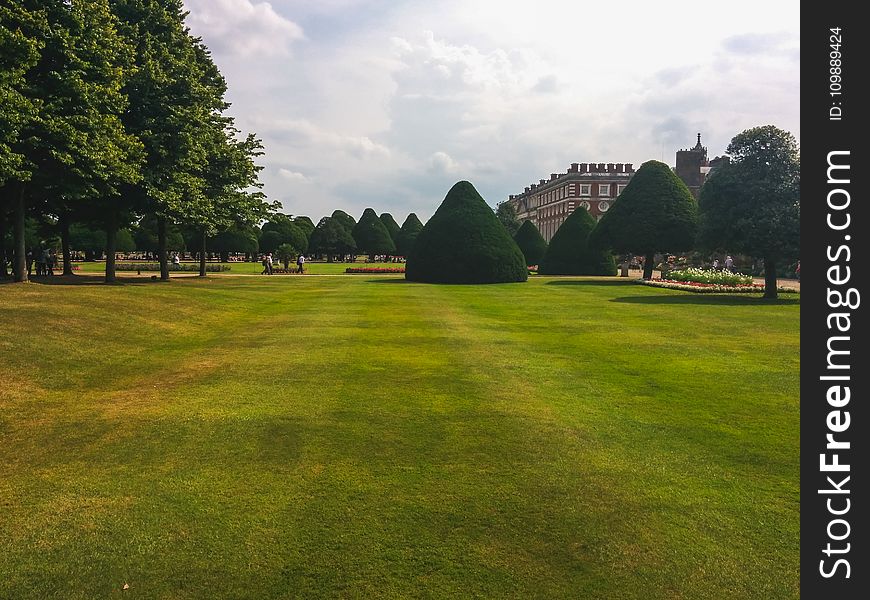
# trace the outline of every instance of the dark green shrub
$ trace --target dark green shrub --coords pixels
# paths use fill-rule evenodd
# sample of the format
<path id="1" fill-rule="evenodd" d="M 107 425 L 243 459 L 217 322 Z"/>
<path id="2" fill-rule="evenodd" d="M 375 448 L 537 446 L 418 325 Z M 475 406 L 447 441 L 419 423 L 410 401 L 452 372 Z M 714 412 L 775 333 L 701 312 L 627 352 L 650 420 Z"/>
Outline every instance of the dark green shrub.
<path id="1" fill-rule="evenodd" d="M 396 243 L 398 256 L 407 257 L 411 252 L 418 236 L 424 227 L 415 213 L 410 213 L 403 224 L 399 233 Z"/>
<path id="2" fill-rule="evenodd" d="M 539 266 L 538 273 L 549 275 L 616 275 L 616 262 L 611 253 L 590 244 L 590 234 L 596 226 L 596 220 L 582 207 L 578 207 L 559 228 L 554 235 Z"/>
<path id="3" fill-rule="evenodd" d="M 645 280 L 651 277 L 655 254 L 691 250 L 694 246 L 698 223 L 697 203 L 683 181 L 664 163 L 652 160 L 643 164 L 611 207 L 604 215 L 592 235 L 591 243 L 597 247 L 606 247 L 620 254 L 628 253 L 646 256 L 644 275 Z"/>
<path id="4" fill-rule="evenodd" d="M 520 227 L 514 237 L 514 239 L 524 256 L 527 266 L 538 265 L 546 252 L 548 245 L 536 226 L 530 220 L 526 220 Z"/>
<path id="5" fill-rule="evenodd" d="M 527 281 L 528 275 L 524 258 L 521 251 L 472 184 L 466 181 L 461 181 L 453 186 L 436 212 L 423 228 L 407 260 L 406 279 L 412 281 L 436 283 L 490 283 Z"/>
<path id="6" fill-rule="evenodd" d="M 352 229 L 352 234 L 358 251 L 368 253 L 371 258 L 379 254 L 393 254 L 395 251 L 395 245 L 386 227 L 372 208 L 366 208 L 359 221 Z"/>
<path id="7" fill-rule="evenodd" d="M 382 213 L 379 218 L 386 228 L 395 245 L 396 244 L 400 230 L 399 226 L 393 217 L 390 213 Z"/>

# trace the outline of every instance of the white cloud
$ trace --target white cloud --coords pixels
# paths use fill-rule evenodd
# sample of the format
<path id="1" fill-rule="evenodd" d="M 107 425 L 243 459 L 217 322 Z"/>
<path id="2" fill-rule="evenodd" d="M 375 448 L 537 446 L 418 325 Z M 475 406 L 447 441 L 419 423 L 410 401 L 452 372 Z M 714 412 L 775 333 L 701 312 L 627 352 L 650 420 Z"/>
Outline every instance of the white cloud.
<path id="1" fill-rule="evenodd" d="M 439 151 L 432 154 L 429 159 L 429 168 L 430 172 L 441 174 L 451 174 L 455 173 L 460 169 L 458 164 L 449 154 Z"/>
<path id="2" fill-rule="evenodd" d="M 261 56 L 285 56 L 289 54 L 292 43 L 304 39 L 303 29 L 294 22 L 279 15 L 269 2 L 258 2 L 251 0 L 184 0 L 186 7 L 191 11 L 187 21 L 193 31 L 206 38 L 207 44 L 214 50 L 220 50 L 246 57 Z"/>
<path id="3" fill-rule="evenodd" d="M 285 168 L 281 168 L 277 170 L 280 177 L 290 181 L 303 182 L 307 182 L 310 180 L 302 173 L 294 171 Z"/>
<path id="4" fill-rule="evenodd" d="M 738 0 L 699 26 L 697 5 L 689 0 L 673 0 L 666 8 L 639 0 L 625 0 L 612 18 L 591 27 L 589 4 L 548 0 L 494 5 L 488 0 L 398 0 L 389 3 L 360 0 L 272 0 L 186 0 L 191 29 L 209 45 L 228 82 L 232 113 L 240 129 L 257 133 L 265 143 L 263 190 L 291 212 L 317 218 L 340 208 L 358 217 L 366 206 L 392 213 L 400 223 L 409 211 L 427 219 L 456 179 L 470 179 L 491 205 L 574 162 L 641 162 L 655 158 L 673 164 L 675 150 L 692 145 L 699 130 L 712 155 L 721 154 L 732 136 L 749 127 L 771 123 L 799 135 L 799 12 L 783 0 L 762 3 Z"/>

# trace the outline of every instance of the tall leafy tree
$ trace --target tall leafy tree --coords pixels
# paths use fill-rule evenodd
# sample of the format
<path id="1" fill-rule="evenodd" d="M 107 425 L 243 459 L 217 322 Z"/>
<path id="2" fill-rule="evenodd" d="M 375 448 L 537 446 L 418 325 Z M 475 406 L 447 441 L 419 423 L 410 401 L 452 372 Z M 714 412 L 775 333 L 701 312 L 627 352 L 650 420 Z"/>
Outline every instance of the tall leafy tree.
<path id="1" fill-rule="evenodd" d="M 375 255 L 380 254 L 392 255 L 396 250 L 395 245 L 386 226 L 373 209 L 367 208 L 353 229 L 352 234 L 358 250 L 368 253 L 369 259 L 373 260 Z"/>
<path id="2" fill-rule="evenodd" d="M 765 270 L 765 298 L 777 298 L 777 261 L 798 257 L 800 235 L 800 157 L 798 144 L 792 134 L 770 125 L 747 129 L 733 138 L 726 151 L 731 157 L 730 163 L 719 166 L 712 172 L 701 189 L 699 200 L 700 225 L 699 240 L 706 249 L 724 250 L 763 258 Z"/>
<path id="3" fill-rule="evenodd" d="M 16 164 L 17 175 L 10 176 L 7 167 L 5 188 L 11 188 L 16 201 L 16 275 L 16 280 L 25 280 L 23 236 L 24 206 L 29 205 L 43 214 L 52 212 L 62 216 L 65 211 L 98 205 L 109 214 L 115 214 L 125 200 L 119 193 L 121 185 L 138 180 L 141 144 L 124 129 L 120 117 L 128 106 L 122 88 L 130 70 L 132 55 L 125 39 L 118 33 L 116 20 L 109 9 L 107 0 L 21 0 L 15 10 L 4 12 L 5 28 L 16 31 L 17 38 L 40 40 L 37 59 L 9 86 L 16 89 L 15 99 L 28 98 L 34 111 L 30 118 L 18 122 L 17 137 L 6 154 L 22 158 L 2 161 Z"/>
<path id="4" fill-rule="evenodd" d="M 24 194 L 25 184 L 31 178 L 33 166 L 26 155 L 26 147 L 20 142 L 21 130 L 37 117 L 41 101 L 28 90 L 26 74 L 38 63 L 44 45 L 43 36 L 47 29 L 45 14 L 31 5 L 27 6 L 16 2 L 4 2 L 0 7 L 0 98 L 4 99 L 0 113 L 0 240 L 4 240 L 0 249 L 0 261 L 2 265 L 2 276 L 6 277 L 6 224 L 13 208 L 15 214 L 14 243 L 9 246 L 10 250 L 14 248 L 14 259 L 13 270 L 17 281 L 27 280 L 26 268 L 24 224 L 25 216 Z"/>
<path id="5" fill-rule="evenodd" d="M 631 253 L 645 255 L 643 278 L 651 278 L 654 265 L 654 254 L 661 252 L 671 252 L 691 250 L 694 246 L 698 223 L 697 204 L 684 182 L 664 163 L 652 160 L 645 163 L 641 166 L 612 206 L 603 216 L 590 236 L 590 244 L 596 248 L 609 248 L 618 253 Z"/>
<path id="6" fill-rule="evenodd" d="M 276 206 L 267 202 L 264 194 L 258 190 L 262 185 L 257 178 L 262 167 L 256 164 L 255 158 L 262 154 L 262 143 L 251 133 L 243 140 L 236 139 L 237 131 L 228 123 L 219 123 L 223 119 L 216 121 L 212 139 L 207 151 L 208 158 L 202 179 L 207 183 L 203 189 L 203 197 L 198 201 L 185 203 L 182 208 L 185 222 L 194 227 L 201 233 L 202 245 L 200 249 L 200 276 L 206 276 L 206 242 L 208 237 L 225 228 L 251 226 L 269 215 Z"/>
<path id="7" fill-rule="evenodd" d="M 309 240 L 309 251 L 316 254 L 327 256 L 327 261 L 332 263 L 337 255 L 343 256 L 352 253 L 356 250 L 356 244 L 350 232 L 337 220 L 333 217 L 323 217 L 313 231 Z"/>
<path id="8" fill-rule="evenodd" d="M 406 219 L 402 226 L 396 243 L 398 255 L 406 257 L 410 254 L 416 241 L 417 237 L 423 229 L 423 225 L 415 213 L 410 213 Z"/>
<path id="9" fill-rule="evenodd" d="M 302 230 L 306 237 L 306 239 L 309 239 L 315 227 L 314 223 L 311 220 L 308 216 L 295 216 L 293 219 L 293 223 Z"/>
<path id="10" fill-rule="evenodd" d="M 228 262 L 230 253 L 243 253 L 247 255 L 256 254 L 259 248 L 257 236 L 251 227 L 232 227 L 219 232 L 208 240 L 208 247 L 213 251 L 219 253 L 221 262 Z"/>
<path id="11" fill-rule="evenodd" d="M 265 242 L 260 249 L 267 252 L 274 252 L 279 245 L 288 244 L 298 252 L 304 253 L 308 246 L 308 237 L 304 232 L 305 223 L 290 216 L 278 213 L 270 217 L 269 221 L 262 226 L 261 233 L 261 240 Z"/>
<path id="12" fill-rule="evenodd" d="M 137 69 L 124 88 L 131 106 L 124 116 L 125 127 L 143 142 L 145 150 L 142 182 L 125 190 L 125 195 L 136 199 L 140 212 L 153 214 L 157 219 L 158 257 L 161 267 L 161 279 L 168 280 L 167 231 L 172 223 L 187 224 L 198 217 L 204 220 L 209 211 L 205 197 L 205 174 L 209 167 L 209 149 L 214 148 L 215 117 L 227 108 L 224 96 L 226 85 L 198 39 L 191 36 L 184 24 L 185 11 L 181 0 L 109 0 L 119 19 L 122 32 L 134 45 Z"/>

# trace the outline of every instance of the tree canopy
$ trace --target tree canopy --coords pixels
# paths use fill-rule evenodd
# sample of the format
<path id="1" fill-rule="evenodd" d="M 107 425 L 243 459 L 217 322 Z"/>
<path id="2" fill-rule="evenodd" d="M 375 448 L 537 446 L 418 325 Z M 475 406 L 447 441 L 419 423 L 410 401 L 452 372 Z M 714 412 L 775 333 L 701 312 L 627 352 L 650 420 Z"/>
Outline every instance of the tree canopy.
<path id="1" fill-rule="evenodd" d="M 262 225 L 260 239 L 260 250 L 267 252 L 274 252 L 279 245 L 288 244 L 295 249 L 295 253 L 305 253 L 308 249 L 309 240 L 304 230 L 305 222 L 279 213 L 270 217 L 269 221 Z"/>
<path id="2" fill-rule="evenodd" d="M 332 263 L 337 255 L 345 255 L 356 251 L 356 244 L 350 232 L 337 220 L 333 217 L 323 217 L 313 231 L 309 240 L 309 251 L 313 253 L 327 256 L 327 261 Z"/>
<path id="3" fill-rule="evenodd" d="M 353 228 L 352 233 L 358 251 L 367 253 L 371 258 L 379 254 L 393 254 L 396 250 L 395 245 L 387 228 L 372 208 L 366 208 L 359 221 Z"/>
<path id="4" fill-rule="evenodd" d="M 781 259 L 798 259 L 800 236 L 800 157 L 798 145 L 793 135 L 770 125 L 747 129 L 734 137 L 726 150 L 732 161 L 716 167 L 702 186 L 699 199 L 700 228 L 699 243 L 707 249 L 729 251 L 763 258 L 765 269 L 765 297 L 777 297 L 776 265 Z"/>
<path id="5" fill-rule="evenodd" d="M 350 215 L 342 210 L 337 209 L 333 211 L 331 216 L 336 222 L 343 227 L 350 233 L 352 232 L 354 227 L 356 223 L 355 219 Z"/>
<path id="6" fill-rule="evenodd" d="M 407 260 L 406 279 L 413 281 L 436 283 L 490 283 L 527 281 L 528 273 L 522 253 L 490 207 L 469 181 L 460 181 L 453 186 L 433 216 L 422 229 Z"/>
<path id="7" fill-rule="evenodd" d="M 611 207 L 603 216 L 593 231 L 590 243 L 597 248 L 609 248 L 618 253 L 632 253 L 645 255 L 644 278 L 651 278 L 655 253 L 691 250 L 694 246 L 698 223 L 697 204 L 684 182 L 664 163 L 655 160 L 646 162 L 640 167 Z"/>

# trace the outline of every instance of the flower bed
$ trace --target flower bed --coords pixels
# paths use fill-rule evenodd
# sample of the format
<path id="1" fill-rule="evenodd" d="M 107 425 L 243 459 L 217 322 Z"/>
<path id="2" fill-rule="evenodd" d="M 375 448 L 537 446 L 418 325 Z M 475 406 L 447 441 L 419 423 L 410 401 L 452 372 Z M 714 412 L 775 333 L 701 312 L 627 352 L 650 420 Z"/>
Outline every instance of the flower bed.
<path id="1" fill-rule="evenodd" d="M 667 280 L 688 283 L 715 284 L 729 286 L 744 286 L 753 284 L 753 280 L 752 276 L 718 269 L 703 269 L 690 267 L 667 272 Z"/>
<path id="2" fill-rule="evenodd" d="M 692 282 L 678 281 L 667 279 L 652 279 L 650 280 L 638 280 L 645 285 L 687 291 L 698 293 L 758 293 L 764 291 L 764 286 L 752 284 L 746 285 L 729 285 L 712 283 Z"/>
<path id="3" fill-rule="evenodd" d="M 370 268 L 346 268 L 345 273 L 352 274 L 401 274 L 405 273 L 405 267 L 372 267 Z"/>

